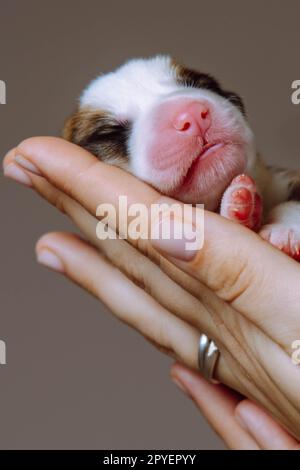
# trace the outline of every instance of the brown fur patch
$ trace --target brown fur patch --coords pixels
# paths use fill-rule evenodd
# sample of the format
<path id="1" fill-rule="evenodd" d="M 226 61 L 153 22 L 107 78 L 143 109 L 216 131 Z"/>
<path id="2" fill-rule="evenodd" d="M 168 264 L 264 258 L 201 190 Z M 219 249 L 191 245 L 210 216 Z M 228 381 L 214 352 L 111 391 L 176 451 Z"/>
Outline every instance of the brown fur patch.
<path id="1" fill-rule="evenodd" d="M 126 169 L 128 165 L 128 159 L 127 142 L 130 126 L 126 123 L 120 123 L 113 116 L 106 112 L 101 110 L 96 110 L 88 107 L 76 110 L 67 120 L 64 126 L 63 133 L 63 138 L 81 146 L 92 153 L 100 159 L 106 162 Z"/>
<path id="2" fill-rule="evenodd" d="M 300 177 L 298 177 L 298 178 L 291 182 L 289 186 L 289 195 L 288 200 L 291 201 L 300 201 Z"/>
<path id="3" fill-rule="evenodd" d="M 208 74 L 199 72 L 193 69 L 191 69 L 181 64 L 174 60 L 172 60 L 171 65 L 175 71 L 177 83 L 186 86 L 206 89 L 215 93 L 227 99 L 241 111 L 244 115 L 246 114 L 244 105 L 242 100 L 240 96 L 233 92 L 224 90 L 222 88 L 218 81 Z"/>

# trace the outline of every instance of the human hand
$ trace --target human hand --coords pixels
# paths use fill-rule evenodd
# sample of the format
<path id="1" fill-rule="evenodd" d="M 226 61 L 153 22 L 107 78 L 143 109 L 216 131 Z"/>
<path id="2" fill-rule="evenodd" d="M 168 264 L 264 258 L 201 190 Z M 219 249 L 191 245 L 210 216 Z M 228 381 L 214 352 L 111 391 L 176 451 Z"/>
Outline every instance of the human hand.
<path id="1" fill-rule="evenodd" d="M 155 242 L 155 250 L 149 241 L 130 241 L 131 245 L 123 240 L 97 240 L 96 235 L 96 208 L 101 202 L 110 203 L 117 207 L 119 194 L 127 195 L 128 203 L 143 202 L 147 207 L 162 200 L 161 196 L 153 189 L 118 169 L 104 164 L 82 149 L 59 139 L 49 138 L 38 138 L 25 141 L 5 157 L 5 172 L 13 178 L 11 164 L 17 159 L 17 169 L 27 168 L 23 182 L 34 187 L 42 196 L 69 215 L 87 237 L 105 256 L 105 261 L 93 247 L 69 234 L 48 234 L 39 241 L 37 248 L 40 261 L 57 269 L 104 301 L 117 316 L 136 328 L 150 340 L 188 366 L 196 369 L 199 332 L 204 332 L 218 344 L 221 354 L 216 373 L 219 380 L 262 405 L 296 435 L 300 435 L 299 369 L 291 363 L 291 343 L 300 336 L 300 326 L 298 313 L 300 269 L 298 265 L 248 230 L 211 213 L 205 213 L 205 241 L 203 249 L 191 259 L 191 252 L 187 258 L 184 248 L 167 241 Z"/>

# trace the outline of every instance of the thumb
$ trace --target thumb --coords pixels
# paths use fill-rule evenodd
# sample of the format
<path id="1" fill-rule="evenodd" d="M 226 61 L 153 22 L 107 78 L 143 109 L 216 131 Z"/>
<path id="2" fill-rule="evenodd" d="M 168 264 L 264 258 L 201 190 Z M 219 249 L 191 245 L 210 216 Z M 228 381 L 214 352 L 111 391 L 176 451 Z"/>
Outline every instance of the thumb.
<path id="1" fill-rule="evenodd" d="M 170 231 L 171 236 L 167 239 L 152 239 L 152 245 L 177 266 L 203 283 L 213 291 L 223 300 L 229 303 L 250 319 L 261 324 L 266 320 L 276 321 L 286 326 L 287 315 L 295 320 L 295 325 L 299 330 L 299 314 L 297 310 L 299 303 L 299 296 L 300 268 L 297 263 L 262 239 L 255 233 L 244 227 L 226 219 L 217 214 L 204 211 L 204 240 L 203 247 L 193 252 L 187 250 L 186 239 L 171 237 L 175 233 L 181 233 L 186 232 L 186 225 L 191 222 L 181 220 L 177 218 L 173 220 L 172 224 L 180 224 L 181 232 L 176 227 Z M 194 225 L 189 231 L 203 230 L 203 226 L 195 226 L 198 217 L 194 217 Z"/>

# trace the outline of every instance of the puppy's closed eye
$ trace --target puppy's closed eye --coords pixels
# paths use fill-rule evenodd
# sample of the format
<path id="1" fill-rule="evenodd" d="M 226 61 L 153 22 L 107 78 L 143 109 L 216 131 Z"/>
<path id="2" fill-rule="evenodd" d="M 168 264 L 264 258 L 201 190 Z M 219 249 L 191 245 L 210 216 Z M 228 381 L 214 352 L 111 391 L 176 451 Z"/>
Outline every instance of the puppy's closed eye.
<path id="1" fill-rule="evenodd" d="M 128 151 L 127 144 L 131 126 L 129 122 L 125 120 L 121 121 L 108 112 L 100 110 L 96 110 L 91 108 L 78 109 L 66 122 L 63 134 L 64 138 L 81 146 L 92 153 L 100 159 L 124 168 L 128 166 Z"/>

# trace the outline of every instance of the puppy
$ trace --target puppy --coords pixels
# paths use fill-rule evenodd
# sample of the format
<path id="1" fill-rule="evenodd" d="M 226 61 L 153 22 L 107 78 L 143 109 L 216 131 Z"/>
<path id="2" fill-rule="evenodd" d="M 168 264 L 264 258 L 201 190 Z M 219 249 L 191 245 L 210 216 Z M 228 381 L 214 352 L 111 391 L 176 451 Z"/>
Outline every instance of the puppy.
<path id="1" fill-rule="evenodd" d="M 203 203 L 206 209 L 219 212 L 224 216 L 259 232 L 261 236 L 296 260 L 300 261 L 300 172 L 266 166 L 257 153 L 254 136 L 248 124 L 242 99 L 236 93 L 225 90 L 212 76 L 189 69 L 178 63 L 168 56 L 158 56 L 148 59 L 135 59 L 126 63 L 115 71 L 98 77 L 82 93 L 78 108 L 65 124 L 63 135 L 66 139 L 83 147 L 107 163 L 123 168 L 151 185 L 164 194 L 187 203 Z"/>

